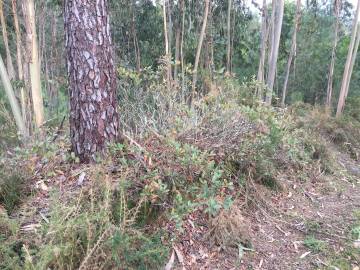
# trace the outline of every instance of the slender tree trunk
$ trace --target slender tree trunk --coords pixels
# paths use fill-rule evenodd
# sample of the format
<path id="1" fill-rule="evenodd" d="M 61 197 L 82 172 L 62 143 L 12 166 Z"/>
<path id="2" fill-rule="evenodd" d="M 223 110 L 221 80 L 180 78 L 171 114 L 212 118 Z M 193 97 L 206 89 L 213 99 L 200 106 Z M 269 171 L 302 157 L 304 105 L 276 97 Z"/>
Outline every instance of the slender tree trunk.
<path id="1" fill-rule="evenodd" d="M 5 48 L 6 56 L 6 64 L 10 80 L 15 78 L 15 73 L 12 61 L 11 53 L 10 51 L 8 37 L 6 22 L 3 11 L 3 0 L 0 0 L 0 21 L 2 29 L 3 39 Z"/>
<path id="2" fill-rule="evenodd" d="M 297 0 L 296 14 L 295 21 L 294 30 L 292 40 L 291 48 L 287 64 L 287 68 L 284 82 L 282 94 L 281 105 L 283 107 L 285 107 L 285 102 L 287 91 L 288 82 L 290 71 L 291 65 L 293 61 L 293 57 L 296 55 L 297 41 L 297 33 L 301 17 L 301 0 Z"/>
<path id="3" fill-rule="evenodd" d="M 276 25 L 275 27 L 276 17 L 276 9 L 277 5 L 276 4 L 278 0 L 272 0 L 272 6 L 270 22 L 269 29 L 269 43 L 268 48 L 268 62 L 267 79 L 269 76 L 269 71 L 271 64 L 272 56 L 273 52 L 273 48 L 275 41 L 275 31 Z"/>
<path id="4" fill-rule="evenodd" d="M 267 17 L 268 17 L 267 5 L 266 0 L 263 0 L 262 11 L 261 36 L 260 34 L 261 39 L 260 46 L 260 57 L 258 70 L 257 79 L 260 84 L 261 84 L 258 88 L 257 93 L 258 97 L 262 102 L 263 96 L 262 94 L 263 90 L 263 86 L 265 79 L 264 77 L 265 73 L 265 69 L 264 71 L 265 65 L 266 51 L 268 35 Z"/>
<path id="5" fill-rule="evenodd" d="M 31 86 L 31 92 L 33 107 L 35 118 L 36 127 L 39 128 L 43 125 L 44 121 L 44 113 L 43 100 L 41 87 L 40 72 L 41 74 L 38 49 L 36 28 L 35 13 L 34 0 L 23 0 L 23 10 L 25 22 L 26 32 L 27 54 L 27 61 L 29 65 L 30 78 Z"/>
<path id="6" fill-rule="evenodd" d="M 119 122 L 117 110 L 116 85 L 116 75 L 115 66 L 113 60 L 113 48 L 111 39 L 108 6 L 108 0 L 89 1 L 79 0 L 66 0 L 64 13 L 65 31 L 66 40 L 65 42 L 67 57 L 67 65 L 69 81 L 70 105 L 70 137 L 72 145 L 72 149 L 82 162 L 90 162 L 94 161 L 96 157 L 96 153 L 104 153 L 107 143 L 117 140 L 119 136 Z"/>
<path id="7" fill-rule="evenodd" d="M 140 50 L 137 35 L 136 23 L 135 4 L 135 0 L 132 0 L 132 6 L 131 4 L 132 14 L 132 31 L 134 47 L 135 57 L 136 65 L 136 69 L 139 73 L 141 69 L 141 61 Z"/>
<path id="8" fill-rule="evenodd" d="M 203 20 L 202 27 L 200 35 L 196 53 L 194 67 L 193 72 L 192 89 L 191 98 L 191 102 L 192 102 L 195 96 L 197 80 L 197 76 L 198 68 L 203 42 L 206 32 L 208 15 L 209 13 L 209 7 L 210 5 L 209 0 L 205 0 L 205 8 Z"/>
<path id="9" fill-rule="evenodd" d="M 56 50 L 57 44 L 57 12 L 53 10 L 52 14 L 51 31 L 51 42 L 50 55 L 50 59 L 48 67 L 51 80 L 51 83 L 49 83 L 50 101 L 51 111 L 56 114 L 58 107 L 58 90 L 56 76 L 56 69 L 57 48 Z"/>
<path id="10" fill-rule="evenodd" d="M 17 13 L 17 5 L 16 0 L 12 0 L 12 8 L 14 20 L 14 24 L 16 37 L 16 53 L 17 65 L 18 77 L 19 81 L 23 81 L 24 79 L 24 75 L 22 59 L 21 40 L 21 36 L 18 18 Z M 20 87 L 20 93 L 21 109 L 24 122 L 26 122 L 26 97 L 24 87 Z"/>
<path id="11" fill-rule="evenodd" d="M 170 52 L 169 39 L 167 21 L 167 0 L 164 0 L 163 7 L 163 18 L 164 30 L 165 48 L 165 52 L 166 70 L 166 74 L 167 86 L 169 92 L 171 89 L 171 56 Z"/>
<path id="12" fill-rule="evenodd" d="M 272 100 L 273 90 L 275 79 L 277 62 L 279 49 L 280 39 L 281 34 L 283 17 L 284 7 L 284 0 L 278 0 L 276 6 L 277 6 L 276 10 L 273 11 L 275 16 L 275 23 L 273 31 L 274 33 L 273 38 L 273 42 L 271 48 L 272 53 L 271 51 L 269 70 L 267 81 L 267 85 L 268 89 L 265 101 L 266 105 L 271 105 Z"/>
<path id="13" fill-rule="evenodd" d="M 172 47 L 173 41 L 173 26 L 172 9 L 174 0 L 167 0 L 168 4 L 167 6 L 167 10 L 168 24 L 167 23 L 168 31 L 168 38 L 169 46 L 170 60 L 172 60 L 172 51 L 173 45 Z"/>
<path id="14" fill-rule="evenodd" d="M 6 94 L 8 97 L 12 112 L 15 119 L 18 130 L 19 131 L 21 135 L 25 137 L 27 134 L 25 126 L 20 109 L 19 105 L 15 96 L 14 91 L 11 84 L 10 79 L 5 66 L 2 58 L 0 54 L 0 75 Z"/>
<path id="15" fill-rule="evenodd" d="M 180 49 L 181 59 L 181 63 L 182 89 L 182 93 L 184 93 L 185 89 L 185 69 L 184 56 L 184 52 L 183 48 L 185 31 L 185 19 L 186 11 L 185 0 L 181 0 L 182 21 L 181 24 L 181 38 Z"/>
<path id="16" fill-rule="evenodd" d="M 180 51 L 181 33 L 181 29 L 178 25 L 176 28 L 175 45 L 175 57 L 174 74 L 174 79 L 177 83 L 178 77 L 178 71 L 180 63 Z"/>
<path id="17" fill-rule="evenodd" d="M 354 18 L 352 31 L 350 44 L 348 49 L 348 53 L 343 76 L 340 93 L 338 101 L 336 116 L 336 117 L 340 117 L 341 116 L 344 109 L 347 91 L 346 89 L 348 84 L 348 81 L 351 75 L 349 73 L 351 66 L 352 59 L 354 52 L 355 39 L 356 37 L 358 25 L 360 10 L 360 1 L 358 1 L 357 6 L 356 12 Z"/>
<path id="18" fill-rule="evenodd" d="M 336 19 L 334 29 L 334 38 L 331 57 L 331 61 L 329 69 L 328 82 L 327 86 L 326 107 L 328 112 L 330 111 L 331 105 L 332 96 L 333 88 L 333 79 L 335 63 L 336 55 L 336 50 L 338 41 L 339 23 L 339 14 L 341 2 L 341 0 L 334 0 L 334 11 Z"/>
<path id="19" fill-rule="evenodd" d="M 228 0 L 228 4 L 227 19 L 227 57 L 226 72 L 229 76 L 231 73 L 231 16 L 232 0 Z"/>
<path id="20" fill-rule="evenodd" d="M 357 32 L 357 36 L 354 48 L 354 53 L 353 51 L 351 62 L 348 79 L 347 81 L 346 88 L 345 99 L 347 98 L 352 75 L 354 66 L 356 61 L 357 55 L 358 50 L 360 42 L 360 27 L 358 26 Z"/>

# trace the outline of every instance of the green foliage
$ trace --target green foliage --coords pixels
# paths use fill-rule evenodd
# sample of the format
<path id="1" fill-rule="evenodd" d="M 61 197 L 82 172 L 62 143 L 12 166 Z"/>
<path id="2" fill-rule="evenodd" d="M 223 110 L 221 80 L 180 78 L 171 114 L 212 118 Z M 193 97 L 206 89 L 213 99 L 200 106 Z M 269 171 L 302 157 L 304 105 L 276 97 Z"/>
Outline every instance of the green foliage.
<path id="1" fill-rule="evenodd" d="M 143 234 L 125 234 L 117 230 L 110 241 L 111 249 L 113 258 L 115 262 L 115 266 L 124 269 L 154 269 L 159 267 L 163 265 L 164 261 L 168 258 L 168 253 L 167 249 L 163 245 L 161 239 L 161 231 L 154 235 L 147 237 Z"/>
<path id="2" fill-rule="evenodd" d="M 0 166 L 0 205 L 4 206 L 8 213 L 12 212 L 24 196 L 24 178 L 20 175 L 16 173 L 10 173 L 6 170 Z"/>
<path id="3" fill-rule="evenodd" d="M 326 243 L 320 240 L 319 240 L 312 236 L 310 236 L 306 238 L 303 243 L 304 243 L 304 245 L 312 251 L 315 252 L 323 252 L 325 251 L 327 246 Z"/>
<path id="4" fill-rule="evenodd" d="M 167 256 L 167 248 L 160 238 L 160 231 L 153 234 L 146 234 L 141 230 L 136 228 L 135 224 L 141 202 L 131 208 L 126 198 L 126 189 L 122 188 L 116 193 L 111 192 L 109 184 L 100 180 L 103 175 L 99 172 L 99 179 L 84 193 L 80 193 L 65 204 L 53 204 L 50 215 L 50 222 L 42 227 L 41 236 L 43 245 L 32 249 L 33 259 L 29 264 L 29 269 L 45 269 L 49 267 L 56 269 L 73 269 L 81 266 L 91 270 L 97 265 L 110 269 L 114 267 L 124 269 L 152 269 L 161 266 Z M 58 195 L 54 194 L 52 200 L 59 201 Z M 106 254 L 106 258 L 100 254 L 99 250 Z"/>

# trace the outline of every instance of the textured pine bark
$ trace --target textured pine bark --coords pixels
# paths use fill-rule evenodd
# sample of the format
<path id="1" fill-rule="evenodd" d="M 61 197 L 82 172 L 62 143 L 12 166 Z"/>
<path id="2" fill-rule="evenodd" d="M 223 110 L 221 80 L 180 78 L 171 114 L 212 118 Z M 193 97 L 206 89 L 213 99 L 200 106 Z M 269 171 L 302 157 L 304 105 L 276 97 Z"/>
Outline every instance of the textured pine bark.
<path id="1" fill-rule="evenodd" d="M 113 59 L 113 50 L 111 40 L 108 7 L 107 0 L 66 0 L 64 16 L 66 40 L 65 43 L 67 55 L 67 63 L 69 82 L 70 104 L 70 133 L 72 146 L 73 150 L 82 162 L 90 162 L 94 161 L 97 153 L 103 153 L 107 143 L 118 139 L 118 119 L 116 95 L 116 74 Z"/>

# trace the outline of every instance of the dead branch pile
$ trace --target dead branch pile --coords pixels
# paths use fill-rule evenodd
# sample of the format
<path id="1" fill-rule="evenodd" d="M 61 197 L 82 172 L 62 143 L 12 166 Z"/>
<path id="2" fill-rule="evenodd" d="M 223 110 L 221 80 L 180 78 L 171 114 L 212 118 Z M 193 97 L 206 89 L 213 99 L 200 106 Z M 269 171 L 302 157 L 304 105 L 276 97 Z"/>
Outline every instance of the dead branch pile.
<path id="1" fill-rule="evenodd" d="M 210 119 L 206 118 L 196 127 L 191 129 L 180 135 L 178 139 L 183 142 L 195 145 L 201 149 L 212 151 L 218 156 L 225 157 L 239 151 L 242 143 L 246 138 L 254 136 L 258 131 L 258 127 L 253 123 L 248 120 L 238 111 L 228 111 Z"/>

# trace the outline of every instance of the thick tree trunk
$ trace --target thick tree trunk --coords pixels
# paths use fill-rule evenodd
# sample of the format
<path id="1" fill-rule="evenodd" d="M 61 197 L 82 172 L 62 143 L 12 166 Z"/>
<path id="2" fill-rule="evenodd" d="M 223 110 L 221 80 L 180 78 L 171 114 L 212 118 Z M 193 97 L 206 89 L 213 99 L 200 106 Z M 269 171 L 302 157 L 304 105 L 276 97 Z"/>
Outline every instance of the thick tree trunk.
<path id="1" fill-rule="evenodd" d="M 21 40 L 21 36 L 19 23 L 17 13 L 17 5 L 16 0 L 12 0 L 12 8 L 14 20 L 14 24 L 16 37 L 16 53 L 17 65 L 18 77 L 19 81 L 23 81 L 24 79 L 24 75 L 22 57 Z M 26 122 L 26 96 L 25 92 L 24 87 L 20 87 L 20 93 L 21 109 L 24 122 Z"/>
<path id="2" fill-rule="evenodd" d="M 340 93 L 338 101 L 336 116 L 336 117 L 340 117 L 341 116 L 344 109 L 347 92 L 347 88 L 348 82 L 350 75 L 349 73 L 354 52 L 355 40 L 357 33 L 358 24 L 360 12 L 360 1 L 358 1 L 357 6 L 356 12 L 354 18 L 352 31 L 350 44 L 348 49 L 348 53 L 343 76 Z"/>
<path id="3" fill-rule="evenodd" d="M 334 38 L 331 57 L 331 61 L 329 69 L 328 81 L 327 88 L 326 104 L 327 111 L 329 111 L 331 107 L 332 94 L 333 90 L 333 79 L 335 63 L 336 55 L 336 51 L 338 40 L 339 24 L 339 20 L 340 4 L 341 0 L 334 0 L 334 11 L 336 19 L 334 29 Z"/>
<path id="4" fill-rule="evenodd" d="M 203 20 L 202 27 L 197 48 L 197 52 L 196 53 L 194 67 L 193 72 L 192 89 L 191 98 L 191 102 L 192 102 L 195 96 L 197 80 L 197 75 L 199 62 L 202 48 L 207 26 L 207 22 L 209 11 L 209 7 L 210 5 L 209 0 L 205 0 L 205 8 Z"/>
<path id="5" fill-rule="evenodd" d="M 15 78 L 15 73 L 13 65 L 12 60 L 11 54 L 9 46 L 8 36 L 6 23 L 3 11 L 3 0 L 0 0 L 0 21 L 2 29 L 3 39 L 4 44 L 5 48 L 6 56 L 6 65 L 8 72 L 8 73 L 10 80 Z"/>
<path id="6" fill-rule="evenodd" d="M 227 57 L 226 72 L 229 76 L 231 73 L 231 16 L 232 0 L 228 0 L 228 4 L 227 19 Z"/>
<path id="7" fill-rule="evenodd" d="M 293 34 L 291 47 L 289 56 L 287 64 L 287 68 L 284 82 L 282 94 L 281 105 L 283 107 L 285 107 L 285 102 L 287 91 L 288 82 L 290 71 L 291 65 L 293 61 L 293 57 L 294 57 L 296 53 L 297 41 L 297 33 L 300 21 L 301 15 L 301 0 L 297 0 L 296 14 L 295 21 L 294 30 Z"/>
<path id="8" fill-rule="evenodd" d="M 108 7 L 108 0 L 102 0 L 94 1 L 86 0 L 66 0 L 64 14 L 66 42 L 67 64 L 69 82 L 70 104 L 70 135 L 73 150 L 82 162 L 89 162 L 94 161 L 96 157 L 96 153 L 103 153 L 108 142 L 115 141 L 119 135 L 119 122 L 117 110 L 116 87 L 116 74 L 113 59 L 113 51 L 110 30 Z"/>
<path id="9" fill-rule="evenodd" d="M 33 107 L 34 112 L 35 116 L 36 127 L 39 128 L 43 125 L 44 119 L 44 113 L 43 100 L 41 87 L 40 72 L 41 74 L 38 48 L 36 26 L 34 0 L 23 0 L 23 9 L 26 31 L 27 57 L 27 61 L 29 65 L 30 78 L 31 86 L 31 92 Z"/>
<path id="10" fill-rule="evenodd" d="M 8 96 L 9 101 L 12 111 L 18 130 L 22 136 L 26 136 L 27 134 L 24 122 L 21 113 L 20 108 L 14 93 L 7 71 L 2 58 L 0 54 L 0 74 L 1 80 L 7 96 Z"/>
<path id="11" fill-rule="evenodd" d="M 267 17 L 268 17 L 267 5 L 266 0 L 263 0 L 262 11 L 261 36 L 260 34 L 261 39 L 260 46 L 260 55 L 258 71 L 257 78 L 261 85 L 258 87 L 257 91 L 257 95 L 259 99 L 259 100 L 263 101 L 263 85 L 265 80 L 264 75 L 265 77 L 265 65 L 266 51 L 268 35 Z"/>
<path id="12" fill-rule="evenodd" d="M 272 1 L 276 1 L 276 9 L 274 10 L 273 11 L 275 19 L 274 18 L 275 23 L 273 29 L 273 36 L 271 50 L 269 65 L 269 71 L 267 81 L 267 86 L 268 88 L 265 101 L 266 105 L 271 105 L 272 100 L 273 90 L 276 74 L 276 69 L 279 49 L 280 39 L 281 34 L 283 17 L 284 9 L 284 0 L 274 0 Z"/>

